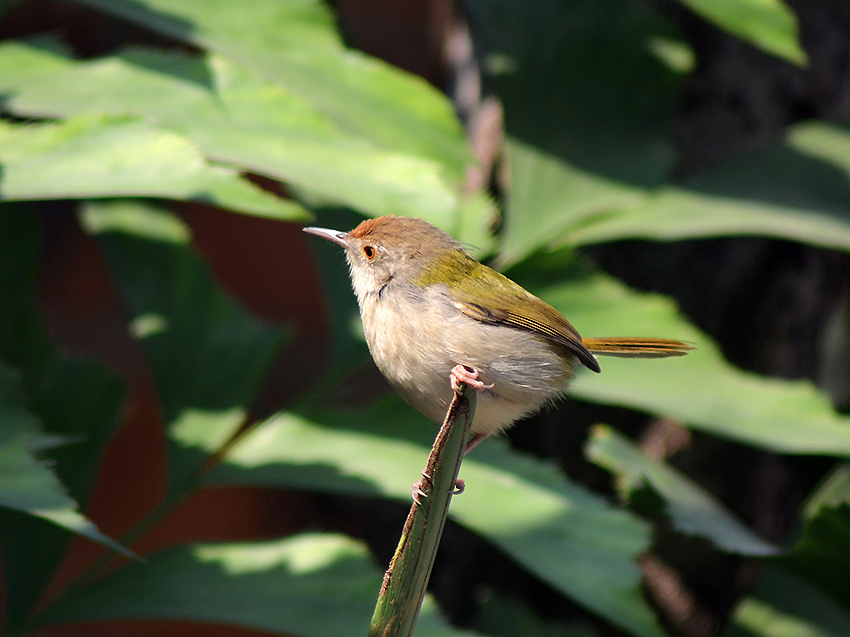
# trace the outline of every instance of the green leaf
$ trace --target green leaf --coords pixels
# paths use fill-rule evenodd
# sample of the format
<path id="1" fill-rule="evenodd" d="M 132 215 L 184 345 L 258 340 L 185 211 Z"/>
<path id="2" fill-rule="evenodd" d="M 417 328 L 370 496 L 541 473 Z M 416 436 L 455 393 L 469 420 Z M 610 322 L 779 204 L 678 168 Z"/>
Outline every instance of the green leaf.
<path id="1" fill-rule="evenodd" d="M 25 430 L 35 430 L 43 424 L 49 434 L 41 433 L 38 448 L 50 448 L 56 471 L 73 498 L 85 505 L 98 468 L 101 455 L 118 422 L 124 395 L 124 384 L 94 361 L 67 357 L 52 341 L 42 318 L 37 289 L 40 264 L 39 228 L 35 212 L 20 205 L 2 204 L 3 211 L 0 215 L 0 295 L 0 359 L 19 371 L 29 413 L 19 413 L 20 421 L 7 417 L 0 430 L 0 444 L 13 440 Z"/>
<path id="2" fill-rule="evenodd" d="M 38 420 L 25 409 L 25 401 L 18 374 L 12 369 L 0 362 L 0 419 L 3 425 L 0 429 L 0 445 L 9 445 L 21 441 L 36 448 L 49 448 L 65 442 L 61 439 L 47 438 L 41 434 Z"/>
<path id="3" fill-rule="evenodd" d="M 763 50 L 800 66 L 806 65 L 807 57 L 798 40 L 797 20 L 790 8 L 781 0 L 678 0 L 683 4 L 695 12 L 724 30 Z"/>
<path id="4" fill-rule="evenodd" d="M 766 626 L 767 634 L 846 635 L 850 621 L 850 595 L 847 590 L 845 573 L 850 563 L 847 550 L 850 543 L 850 496 L 847 462 L 837 465 L 808 498 L 801 511 L 802 536 L 789 554 L 770 559 L 771 568 L 763 581 L 750 598 L 744 601 L 736 614 L 734 625 L 751 632 L 757 627 Z"/>
<path id="5" fill-rule="evenodd" d="M 37 422 L 25 409 L 22 390 L 16 373 L 0 363 L 0 421 L 3 425 L 0 443 L 0 506 L 24 512 L 32 516 L 38 517 L 130 556 L 132 553 L 98 531 L 95 525 L 78 512 L 76 502 L 68 495 L 55 475 L 46 464 L 37 460 L 33 451 L 56 444 L 56 438 L 42 436 Z"/>
<path id="6" fill-rule="evenodd" d="M 509 137 L 507 147 L 511 168 L 511 194 L 506 204 L 508 214 L 505 223 L 504 240 L 499 257 L 502 263 L 508 264 L 516 262 L 539 248 L 557 246 L 565 242 L 563 238 L 574 227 L 581 227 L 586 220 L 595 218 L 601 210 L 628 208 L 642 202 L 643 190 L 627 183 L 611 179 L 569 163 L 563 159 L 540 148 Z"/>
<path id="7" fill-rule="evenodd" d="M 680 316 L 671 301 L 659 295 L 635 292 L 603 273 L 575 273 L 569 280 L 562 265 L 557 273 L 543 272 L 533 279 L 520 280 L 528 289 L 559 309 L 583 335 L 595 337 L 614 336 L 648 336 L 676 338 L 695 344 L 696 349 L 684 357 L 659 360 L 640 360 L 606 357 L 600 359 L 601 375 L 580 370 L 567 394 L 591 401 L 623 406 L 680 419 L 690 427 L 717 436 L 780 453 L 850 456 L 850 418 L 837 413 L 826 396 L 808 381 L 789 381 L 764 377 L 737 369 L 724 360 L 714 343 Z"/>
<path id="8" fill-rule="evenodd" d="M 564 230 L 603 210 L 622 207 L 639 201 L 645 189 L 663 184 L 672 170 L 674 157 L 668 127 L 682 74 L 657 54 L 659 37 L 674 42 L 677 34 L 647 4 L 630 0 L 580 0 L 567 3 L 554 0 L 522 3 L 506 0 L 466 1 L 478 40 L 486 43 L 485 62 L 495 74 L 495 86 L 504 105 L 511 175 L 504 232 L 503 261 L 515 262 L 533 250 L 553 243 Z"/>
<path id="9" fill-rule="evenodd" d="M 833 507 L 843 503 L 850 503 L 850 463 L 841 461 L 824 478 L 815 490 L 807 497 L 802 510 L 802 517 L 807 520 L 815 516 L 822 506 L 829 506 Z"/>
<path id="10" fill-rule="evenodd" d="M 17 113 L 33 116 L 67 117 L 93 109 L 116 116 L 130 113 L 145 117 L 190 139 L 207 158 L 287 182 L 295 187 L 373 214 L 404 214 L 424 217 L 449 231 L 475 224 L 465 217 L 489 216 L 489 210 L 468 206 L 458 197 L 462 172 L 450 170 L 445 159 L 384 146 L 375 137 L 353 135 L 297 94 L 257 76 L 222 56 L 191 56 L 181 53 L 126 49 L 115 56 L 79 62 L 47 49 L 13 42 L 0 46 L 0 90 L 8 94 L 5 104 Z M 464 140 L 458 130 L 457 142 Z"/>
<path id="11" fill-rule="evenodd" d="M 589 459 L 620 477 L 626 484 L 626 495 L 648 484 L 666 502 L 665 510 L 674 528 L 686 534 L 699 536 L 709 539 L 720 548 L 733 553 L 752 556 L 774 555 L 780 552 L 778 548 L 754 534 L 709 494 L 695 483 L 667 465 L 650 459 L 628 438 L 608 427 L 599 425 L 593 430 L 587 450 Z"/>
<path id="12" fill-rule="evenodd" d="M 824 505 L 807 521 L 802 538 L 790 554 L 780 559 L 778 563 L 785 569 L 805 579 L 836 600 L 846 608 L 850 608 L 850 591 L 846 585 L 846 575 L 850 566 L 850 554 L 847 549 L 850 545 L 850 505 L 845 502 L 834 506 Z"/>
<path id="13" fill-rule="evenodd" d="M 371 609 L 382 579 L 364 546 L 344 536 L 325 534 L 305 534 L 272 541 L 223 544 L 200 544 L 168 550 L 154 555 L 144 564 L 131 564 L 81 592 L 71 600 L 57 603 L 32 623 L 36 626 L 81 621 L 168 619 L 236 625 L 277 633 L 332 637 L 350 634 L 367 634 Z M 459 635 L 439 619 L 432 605 L 423 612 L 422 635 Z"/>
<path id="14" fill-rule="evenodd" d="M 608 210 L 565 231 L 563 236 L 569 243 L 578 245 L 631 238 L 674 240 L 709 237 L 752 235 L 780 238 L 846 251 L 850 250 L 850 216 L 846 205 L 850 191 L 850 126 L 844 124 L 812 123 L 791 126 L 786 139 L 707 172 L 679 186 L 666 186 L 647 196 L 639 203 Z"/>
<path id="15" fill-rule="evenodd" d="M 90 524 L 78 514 L 72 500 L 84 506 L 88 500 L 104 449 L 114 430 L 124 395 L 124 385 L 95 362 L 68 358 L 52 343 L 42 317 L 37 291 L 41 240 L 37 215 L 30 204 L 0 204 L 0 315 L 0 359 L 21 373 L 0 392 L 6 405 L 27 405 L 6 412 L 0 425 L 0 447 L 25 439 L 27 449 L 7 449 L 7 458 L 23 481 L 21 485 L 71 506 L 70 515 L 61 506 L 46 510 L 47 516 L 64 526 L 45 524 L 43 519 L 7 510 L 2 515 L 3 572 L 6 591 L 6 619 L 10 627 L 21 623 L 43 591 L 71 539 L 66 528 L 92 530 Z M 50 460 L 38 461 L 48 449 Z"/>
<path id="16" fill-rule="evenodd" d="M 147 0 L 144 4 L 130 0 L 75 0 L 81 4 L 120 16 L 167 35 L 225 55 L 308 103 L 343 132 L 403 155 L 417 156 L 436 161 L 443 165 L 455 183 L 460 183 L 466 166 L 471 160 L 461 128 L 447 99 L 425 81 L 356 51 L 345 49 L 327 7 L 317 0 L 253 0 L 250 12 L 228 0 Z"/>
<path id="17" fill-rule="evenodd" d="M 3 478 L 0 488 L 0 506 L 21 511 L 33 516 L 41 518 L 67 530 L 85 537 L 129 556 L 134 556 L 131 552 L 100 532 L 94 524 L 78 512 L 76 502 L 66 494 L 60 482 L 45 464 L 38 462 L 29 450 L 25 439 L 22 438 L 0 447 L 0 474 Z"/>
<path id="18" fill-rule="evenodd" d="M 61 198 L 96 198 L 129 195 L 193 200 L 267 217 L 283 219 L 305 219 L 307 214 L 296 204 L 275 198 L 240 178 L 234 171 L 210 165 L 191 142 L 175 133 L 161 130 L 142 120 L 81 116 L 61 123 L 15 125 L 0 121 L 0 160 L 3 169 L 0 181 L 0 198 L 8 201 Z"/>
<path id="19" fill-rule="evenodd" d="M 774 568 L 769 568 L 753 593 L 740 602 L 734 612 L 730 622 L 730 628 L 723 632 L 724 637 L 839 637 L 850 633 L 850 612 L 804 581 Z"/>
<path id="20" fill-rule="evenodd" d="M 283 342 L 284 332 L 253 317 L 221 290 L 208 268 L 188 243 L 190 232 L 177 217 L 159 207 L 128 200 L 102 203 L 89 203 L 83 212 L 84 225 L 97 235 L 131 312 L 130 334 L 139 340 L 150 361 L 167 431 L 170 437 L 171 487 L 181 489 L 193 482 L 206 457 L 175 443 L 184 435 L 202 436 L 215 451 L 244 423 L 249 408 Z"/>
<path id="21" fill-rule="evenodd" d="M 631 238 L 666 240 L 749 234 L 778 237 L 846 250 L 850 242 L 847 210 L 848 135 L 843 127 L 806 123 L 795 128 L 787 142 L 756 152 L 681 185 L 668 184 L 673 167 L 673 152 L 669 143 L 672 107 L 686 64 L 671 62 L 682 41 L 650 8 L 633 1 L 510 3 L 468 1 L 480 37 L 494 48 L 487 53 L 497 73 L 497 88 L 504 104 L 511 177 L 501 262 L 513 264 L 537 249 L 579 245 Z M 775 0 L 712 3 L 721 13 L 731 5 L 766 5 L 766 14 L 789 12 Z"/>
<path id="22" fill-rule="evenodd" d="M 468 489 L 453 500 L 449 516 L 489 541 L 542 580 L 618 626 L 637 635 L 660 635 L 660 630 L 640 591 L 640 573 L 633 559 L 650 547 L 649 527 L 627 512 L 613 509 L 604 500 L 565 480 L 554 467 L 520 456 L 496 441 L 489 441 L 464 459 L 461 474 Z M 401 404 L 395 397 L 364 409 L 343 411 L 323 408 L 278 414 L 240 440 L 222 464 L 207 477 L 211 483 L 278 486 L 339 494 L 389 497 L 410 502 L 410 484 L 418 478 L 437 426 Z M 199 438 L 194 444 L 204 449 L 205 442 Z M 183 438 L 183 444 L 191 446 L 194 440 Z"/>

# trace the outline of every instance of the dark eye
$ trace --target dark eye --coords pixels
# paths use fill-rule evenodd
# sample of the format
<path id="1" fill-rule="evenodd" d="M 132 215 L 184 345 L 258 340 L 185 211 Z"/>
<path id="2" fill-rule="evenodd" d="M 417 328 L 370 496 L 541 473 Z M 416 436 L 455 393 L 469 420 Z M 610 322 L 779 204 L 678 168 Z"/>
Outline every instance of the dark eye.
<path id="1" fill-rule="evenodd" d="M 367 245 L 362 248 L 363 252 L 367 259 L 372 260 L 376 253 L 374 246 Z"/>

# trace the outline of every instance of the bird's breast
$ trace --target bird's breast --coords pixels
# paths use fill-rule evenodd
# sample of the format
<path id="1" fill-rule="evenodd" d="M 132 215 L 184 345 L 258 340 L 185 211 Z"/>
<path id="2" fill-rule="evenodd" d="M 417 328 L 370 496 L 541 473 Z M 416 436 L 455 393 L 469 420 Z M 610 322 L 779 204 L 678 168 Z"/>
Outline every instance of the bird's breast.
<path id="1" fill-rule="evenodd" d="M 373 358 L 385 377 L 407 402 L 433 420 L 442 421 L 451 400 L 450 370 L 459 363 L 477 369 L 483 382 L 494 385 L 492 389 L 480 391 L 473 429 L 475 433 L 494 433 L 561 394 L 570 379 L 573 357 L 537 336 L 511 327 L 481 323 L 463 314 L 447 295 L 430 287 L 414 295 L 387 293 L 362 301 L 361 308 L 365 336 Z"/>

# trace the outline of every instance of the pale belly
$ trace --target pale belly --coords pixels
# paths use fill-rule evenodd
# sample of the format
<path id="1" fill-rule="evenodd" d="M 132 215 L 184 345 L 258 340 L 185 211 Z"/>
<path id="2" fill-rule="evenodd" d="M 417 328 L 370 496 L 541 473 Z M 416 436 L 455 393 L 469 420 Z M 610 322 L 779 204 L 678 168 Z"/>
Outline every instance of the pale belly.
<path id="1" fill-rule="evenodd" d="M 437 422 L 442 422 L 453 395 L 450 385 L 450 371 L 458 363 L 478 370 L 480 380 L 494 387 L 478 391 L 476 411 L 472 427 L 473 434 L 492 435 L 561 396 L 569 381 L 575 360 L 569 353 L 530 333 L 505 326 L 483 324 L 463 314 L 448 303 L 431 298 L 427 301 L 405 302 L 402 307 L 383 301 L 363 314 L 364 328 L 371 353 L 380 370 L 400 395 L 416 409 Z"/>

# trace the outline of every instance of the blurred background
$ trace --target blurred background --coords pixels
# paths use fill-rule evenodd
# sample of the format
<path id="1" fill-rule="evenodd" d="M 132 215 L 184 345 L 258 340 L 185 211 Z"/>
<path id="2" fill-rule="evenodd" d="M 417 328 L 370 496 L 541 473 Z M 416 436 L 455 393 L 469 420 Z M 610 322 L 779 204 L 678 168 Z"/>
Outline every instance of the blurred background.
<path id="1" fill-rule="evenodd" d="M 394 396 L 369 359 L 341 251 L 302 234 L 305 223 L 347 230 L 366 217 L 395 214 L 426 218 L 561 311 L 586 336 L 658 336 L 692 341 L 698 349 L 686 358 L 660 361 L 601 360 L 602 374 L 579 374 L 566 399 L 474 450 L 460 469 L 468 490 L 454 501 L 416 635 L 850 635 L 850 506 L 850 314 L 847 253 L 850 248 L 850 6 L 838 0 L 538 0 L 409 0 L 251 0 L 0 0 L 0 616 L 4 635 L 366 635 L 377 593 L 437 428 Z"/>

